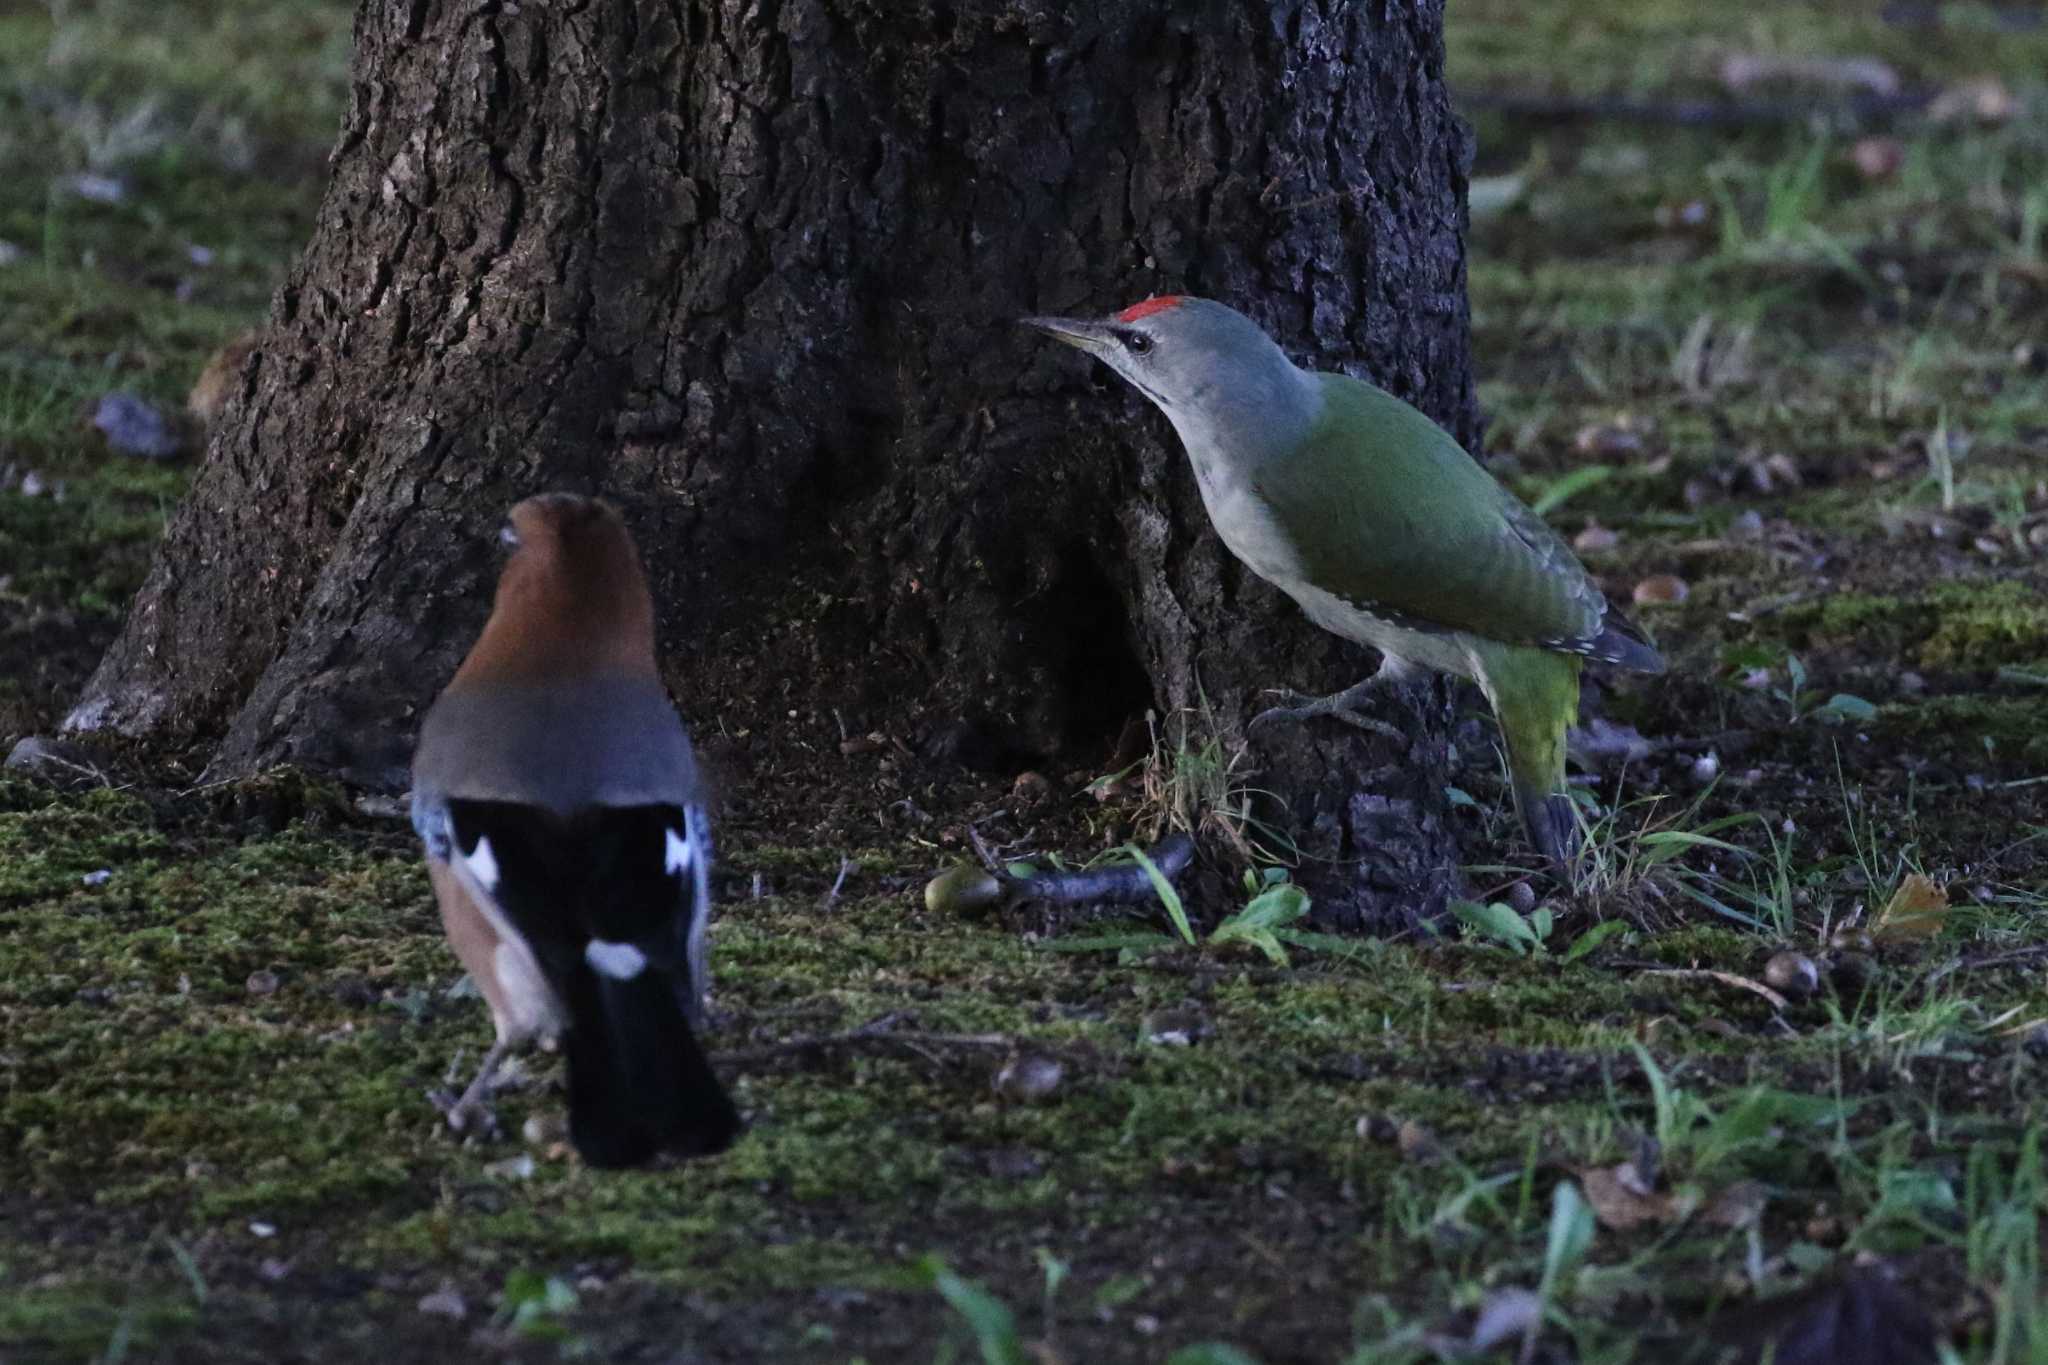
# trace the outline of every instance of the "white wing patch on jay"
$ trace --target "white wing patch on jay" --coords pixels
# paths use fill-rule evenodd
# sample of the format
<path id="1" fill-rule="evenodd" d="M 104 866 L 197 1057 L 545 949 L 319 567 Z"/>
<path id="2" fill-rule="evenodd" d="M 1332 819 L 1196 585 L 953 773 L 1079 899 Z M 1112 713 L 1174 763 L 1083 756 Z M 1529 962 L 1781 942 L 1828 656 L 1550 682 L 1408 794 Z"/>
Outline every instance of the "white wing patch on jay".
<path id="1" fill-rule="evenodd" d="M 495 893 L 500 879 L 500 869 L 487 837 L 479 837 L 474 850 L 461 856 L 463 863 L 485 893 Z"/>
<path id="2" fill-rule="evenodd" d="M 585 957 L 591 967 L 601 974 L 616 980 L 631 980 L 639 975 L 647 965 L 646 955 L 633 944 L 593 939 L 586 946 Z"/>

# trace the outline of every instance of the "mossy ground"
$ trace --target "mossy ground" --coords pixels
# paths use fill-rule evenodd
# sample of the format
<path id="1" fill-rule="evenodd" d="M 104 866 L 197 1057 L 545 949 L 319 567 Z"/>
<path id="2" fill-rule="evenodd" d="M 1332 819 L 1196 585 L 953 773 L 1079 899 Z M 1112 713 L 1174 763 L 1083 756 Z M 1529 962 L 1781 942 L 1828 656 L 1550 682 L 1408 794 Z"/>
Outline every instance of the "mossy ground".
<path id="1" fill-rule="evenodd" d="M 715 1038 L 751 1130 L 724 1159 L 649 1173 L 597 1175 L 517 1133 L 560 1109 L 547 1057 L 499 1105 L 506 1141 L 453 1142 L 422 1098 L 488 1039 L 482 1004 L 458 991 L 406 826 L 296 777 L 181 793 L 156 784 L 75 794 L 0 783 L 0 1356 L 9 1359 L 447 1359 L 460 1348 L 519 1358 L 929 1360 L 971 1334 L 915 1267 L 933 1253 L 1007 1302 L 1046 1360 L 1161 1359 L 1193 1341 L 1232 1341 L 1259 1361 L 1412 1361 L 1501 1288 L 1548 1286 L 1542 1359 L 1678 1359 L 1752 1306 L 1874 1252 L 1899 1271 L 1969 1360 L 2041 1360 L 2040 1251 L 2042 959 L 1989 960 L 2048 942 L 2048 621 L 2040 570 L 2048 502 L 2048 90 L 2048 31 L 1995 9 L 1834 6 L 1719 13 L 1690 6 L 1457 4 L 1449 18 L 1453 77 L 1474 92 L 1650 101 L 1709 95 L 1721 57 L 1750 50 L 1885 58 L 1910 90 L 1999 75 L 2020 109 L 1995 121 L 1898 114 L 1899 169 L 1872 180 L 1847 159 L 1855 131 L 1817 118 L 1690 125 L 1477 113 L 1487 210 L 1472 233 L 1475 335 L 1496 468 L 1571 533 L 1593 520 L 1616 537 L 1587 558 L 1619 599 L 1653 574 L 1685 580 L 1683 604 L 1641 609 L 1674 662 L 1664 680 L 1604 680 L 1598 710 L 1658 744 L 1650 757 L 1598 769 L 1588 790 L 1621 816 L 1599 836 L 1595 895 L 1556 907 L 1546 951 L 1518 956 L 1492 937 L 1294 948 L 1284 968 L 1245 948 L 1061 951 L 1059 914 L 934 915 L 918 888 L 960 849 L 964 826 L 1073 855 L 1137 816 L 1065 791 L 1027 819 L 1005 785 L 869 755 L 830 760 L 808 780 L 872 804 L 750 791 L 721 824 Z M 112 631 L 187 474 L 102 452 L 77 419 L 80 404 L 116 386 L 174 405 L 217 345 L 252 321 L 307 229 L 344 83 L 347 4 L 99 4 L 0 11 L 0 283 L 1 737 L 49 729 Z M 1628 1158 L 1659 1136 L 1665 1193 L 1761 1181 L 1762 1217 L 1732 1229 L 1702 1217 L 1559 1239 L 1588 1170 Z M 1933 939 L 1826 948 L 1837 928 L 1868 928 L 1907 872 L 1943 882 L 1955 904 Z M 1817 958 L 1829 985 L 1783 1009 L 1702 969 L 1752 979 L 1787 945 Z M 1480 725 L 1461 780 L 1474 850 L 1512 846 Z M 998 1095 L 991 1076 L 1019 1051 L 1057 1058 L 1065 1078 L 1038 1104 Z M 84 170 L 122 178 L 122 202 L 104 205 L 61 188 Z M 805 1049 L 788 1043 L 895 1017 L 879 1039 Z M 1575 961 L 1566 952 L 1603 915 L 1626 927 Z M 1164 1011 L 1194 1026 L 1191 1047 L 1151 1041 Z M 445 1285 L 467 1305 L 461 1320 L 417 1306 Z M 1190 907 L 1203 927 L 1236 907 L 1213 894 Z"/>

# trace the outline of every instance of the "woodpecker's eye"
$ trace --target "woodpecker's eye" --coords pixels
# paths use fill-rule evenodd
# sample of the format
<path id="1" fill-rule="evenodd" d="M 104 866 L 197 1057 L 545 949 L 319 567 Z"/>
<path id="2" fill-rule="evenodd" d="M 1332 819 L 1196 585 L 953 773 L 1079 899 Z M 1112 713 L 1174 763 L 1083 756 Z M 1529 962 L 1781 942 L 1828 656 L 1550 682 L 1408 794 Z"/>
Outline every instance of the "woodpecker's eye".
<path id="1" fill-rule="evenodd" d="M 1153 346 L 1153 340 L 1147 335 L 1136 330 L 1122 333 L 1120 338 L 1124 346 L 1134 354 L 1143 355 L 1149 352 Z"/>

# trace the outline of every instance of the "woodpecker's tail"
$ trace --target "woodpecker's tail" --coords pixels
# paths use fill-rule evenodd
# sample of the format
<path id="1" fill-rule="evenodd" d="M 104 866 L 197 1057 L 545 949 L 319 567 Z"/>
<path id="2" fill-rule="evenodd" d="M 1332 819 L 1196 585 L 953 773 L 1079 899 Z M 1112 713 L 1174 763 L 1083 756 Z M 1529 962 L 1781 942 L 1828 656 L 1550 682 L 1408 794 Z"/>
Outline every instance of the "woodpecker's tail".
<path id="1" fill-rule="evenodd" d="M 1517 805 L 1531 842 L 1550 865 L 1554 876 L 1569 889 L 1575 879 L 1575 865 L 1579 842 L 1574 803 L 1569 795 L 1525 786 L 1518 782 L 1516 786 Z"/>
<path id="2" fill-rule="evenodd" d="M 664 1150 L 686 1155 L 711 1155 L 729 1148 L 740 1128 L 738 1115 L 699 1045 L 684 1011 L 680 975 L 651 963 L 630 979 L 616 979 L 579 965 L 567 990 L 570 1020 L 564 1043 L 568 1064 L 570 1136 L 582 1158 L 594 1168 L 640 1165 Z"/>
<path id="3" fill-rule="evenodd" d="M 1481 657 L 1481 684 L 1494 708 L 1504 741 L 1517 808 L 1532 843 L 1549 863 L 1554 876 L 1568 888 L 1574 881 L 1579 830 L 1572 800 L 1564 791 L 1567 727 L 1576 716 L 1581 662 L 1577 657 L 1536 648 L 1494 646 Z"/>

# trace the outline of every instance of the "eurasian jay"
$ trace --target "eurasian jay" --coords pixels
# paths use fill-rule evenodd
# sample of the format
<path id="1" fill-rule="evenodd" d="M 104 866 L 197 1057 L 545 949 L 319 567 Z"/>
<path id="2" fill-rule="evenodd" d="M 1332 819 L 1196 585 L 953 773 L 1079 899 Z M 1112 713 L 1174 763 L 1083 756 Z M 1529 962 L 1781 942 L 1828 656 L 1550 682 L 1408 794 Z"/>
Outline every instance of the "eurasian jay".
<path id="1" fill-rule="evenodd" d="M 512 547 L 484 631 L 423 723 L 413 766 L 412 812 L 448 939 L 490 1006 L 497 1034 L 476 1079 L 448 1114 L 459 1129 L 508 1050 L 530 1040 L 561 1038 L 566 1050 L 571 1141 L 588 1164 L 609 1167 L 643 1163 L 662 1150 L 709 1155 L 731 1145 L 739 1117 L 700 1047 L 708 909 L 708 824 L 691 746 L 656 672 L 651 598 L 635 547 L 617 511 L 601 500 L 547 493 L 513 507 L 500 537 Z"/>

